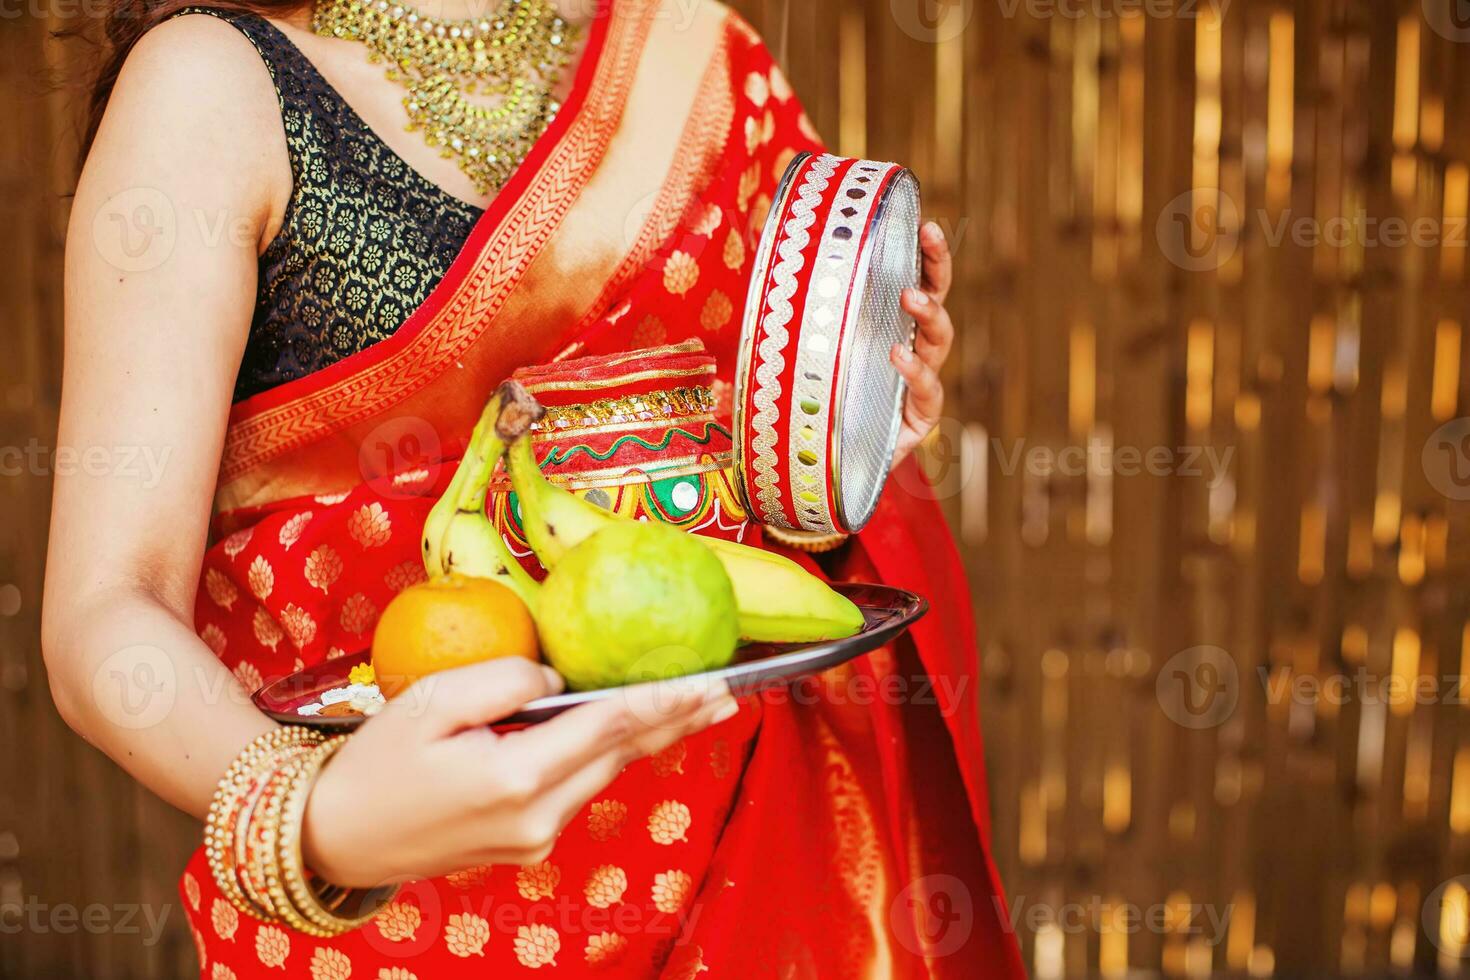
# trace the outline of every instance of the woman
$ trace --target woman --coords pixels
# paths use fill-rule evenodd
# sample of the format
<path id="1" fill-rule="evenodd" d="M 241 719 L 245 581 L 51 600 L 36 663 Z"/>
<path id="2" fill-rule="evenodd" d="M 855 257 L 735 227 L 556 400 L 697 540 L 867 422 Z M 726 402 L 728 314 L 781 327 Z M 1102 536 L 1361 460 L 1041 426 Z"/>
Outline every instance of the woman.
<path id="1" fill-rule="evenodd" d="M 699 338 L 720 375 L 711 388 L 725 413 L 751 249 L 784 162 L 819 141 L 779 70 L 745 22 L 714 2 L 510 0 L 487 11 L 465 0 L 408 8 L 323 0 L 317 6 L 262 2 L 225 10 L 122 2 L 108 22 L 114 50 L 98 85 L 96 131 L 77 192 L 67 254 L 67 346 L 60 440 L 63 445 L 139 447 L 164 461 L 155 480 L 87 467 L 56 482 L 43 642 L 57 705 L 68 722 L 166 800 L 203 817 L 231 759 L 274 726 L 248 700 L 254 686 L 306 664 L 366 649 L 378 610 L 418 576 L 418 528 L 492 387 L 519 367 Z M 935 609 L 905 641 L 825 678 L 815 697 L 731 699 L 723 689 L 584 707 L 522 732 L 497 736 L 484 726 L 559 686 L 553 672 L 521 663 L 482 663 L 392 703 L 351 737 L 309 787 L 300 851 L 321 880 L 348 888 L 419 878 L 369 925 L 325 939 L 238 915 L 197 853 L 182 882 L 204 976 L 381 977 L 402 980 L 541 969 L 615 976 L 1020 976 L 1019 959 L 988 854 L 967 597 L 952 543 L 909 460 L 869 528 L 823 560 L 834 577 L 892 581 L 928 595 Z M 936 422 L 943 398 L 936 374 L 950 347 L 948 250 L 936 225 L 923 230 L 924 283 L 903 300 L 920 324 L 917 357 L 893 356 L 911 386 L 899 455 L 905 458 Z M 502 52 L 495 64 L 447 65 L 451 50 Z M 672 832 L 657 827 L 662 802 L 677 803 Z M 474 106 L 512 105 L 509 123 Z"/>

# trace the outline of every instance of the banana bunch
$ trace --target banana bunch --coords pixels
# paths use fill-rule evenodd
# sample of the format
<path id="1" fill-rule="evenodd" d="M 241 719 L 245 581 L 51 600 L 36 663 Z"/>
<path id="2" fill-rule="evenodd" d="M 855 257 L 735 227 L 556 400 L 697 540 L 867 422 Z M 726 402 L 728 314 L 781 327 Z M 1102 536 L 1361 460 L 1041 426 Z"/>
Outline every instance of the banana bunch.
<path id="1" fill-rule="evenodd" d="M 534 458 L 528 430 L 543 410 L 518 382 L 508 380 L 489 400 L 471 438 L 471 443 L 447 491 L 426 520 L 423 540 L 425 565 L 431 576 L 453 571 L 499 580 L 514 590 L 535 612 L 538 586 L 508 552 L 498 533 L 484 513 L 485 490 L 502 456 L 519 499 L 521 520 L 527 539 L 542 565 L 552 572 L 572 552 L 605 528 L 641 523 L 611 513 L 547 481 Z M 776 554 L 731 541 L 689 534 L 717 558 L 733 587 L 740 637 L 748 641 L 813 642 L 855 635 L 863 626 L 863 614 L 853 603 L 793 561 Z"/>
<path id="2" fill-rule="evenodd" d="M 428 514 L 423 527 L 422 552 L 425 569 L 431 579 L 455 573 L 493 580 L 512 589 L 534 614 L 539 585 L 507 550 L 500 533 L 485 514 L 485 501 L 490 481 L 506 450 L 496 428 L 502 414 L 502 390 L 498 390 L 485 405 L 459 465 L 447 489 Z"/>

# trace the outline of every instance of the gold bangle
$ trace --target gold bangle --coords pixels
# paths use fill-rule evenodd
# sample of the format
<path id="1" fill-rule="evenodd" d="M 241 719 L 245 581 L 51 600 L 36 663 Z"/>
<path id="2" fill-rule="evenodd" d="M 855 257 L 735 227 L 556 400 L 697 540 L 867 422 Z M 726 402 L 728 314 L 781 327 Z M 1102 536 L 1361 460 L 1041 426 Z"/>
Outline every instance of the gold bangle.
<path id="1" fill-rule="evenodd" d="M 300 750 L 303 745 L 320 740 L 320 736 L 311 732 L 273 730 L 250 744 L 234 762 L 221 781 L 206 832 L 206 845 L 214 875 L 222 890 L 236 907 L 258 917 L 268 914 L 268 910 L 254 902 L 240 887 L 236 858 L 236 837 L 241 828 L 241 819 L 246 799 L 252 793 L 259 773 L 271 771 L 284 758 Z"/>
<path id="2" fill-rule="evenodd" d="M 303 773 L 309 769 L 311 762 L 323 749 L 324 743 L 314 747 L 311 753 L 290 760 L 280 774 L 279 791 L 271 796 L 262 817 L 261 845 L 256 856 L 273 910 L 278 920 L 294 930 L 324 939 L 332 934 L 304 917 L 296 908 L 289 896 L 283 879 L 280 842 L 282 825 L 282 811 L 289 792 Z"/>
<path id="3" fill-rule="evenodd" d="M 266 911 L 272 921 L 279 919 L 280 911 L 270 895 L 264 863 L 269 860 L 272 844 L 268 836 L 272 825 L 270 815 L 272 803 L 278 800 L 287 788 L 286 776 L 289 766 L 315 747 L 304 747 L 281 758 L 264 773 L 254 801 L 247 811 L 242 809 L 236 836 L 236 875 L 243 892 Z"/>
<path id="4" fill-rule="evenodd" d="M 319 745 L 310 755 L 301 759 L 284 794 L 277 839 L 277 867 L 284 897 L 294 913 L 327 936 L 334 936 L 357 929 L 372 919 L 397 893 L 398 885 L 380 886 L 372 889 L 342 888 L 312 878 L 305 868 L 301 847 L 305 812 L 311 788 L 321 770 L 345 741 L 345 735 Z M 356 908 L 357 914 L 340 915 L 342 908 Z"/>
<path id="5" fill-rule="evenodd" d="M 304 742 L 300 735 L 273 734 L 254 742 L 240 755 L 222 780 L 211 810 L 209 825 L 206 830 L 206 850 L 212 872 L 223 893 L 238 909 L 259 918 L 270 919 L 269 910 L 257 904 L 242 890 L 237 872 L 235 838 L 241 828 L 240 820 L 245 796 L 253 788 L 255 774 L 267 759 L 273 767 L 282 756 L 298 748 Z"/>
<path id="6" fill-rule="evenodd" d="M 269 912 L 254 903 L 241 888 L 235 870 L 234 838 L 237 833 L 241 808 L 263 763 L 306 744 L 320 742 L 323 736 L 308 729 L 281 726 L 274 728 L 252 740 L 231 763 L 217 786 L 207 817 L 204 839 L 206 854 L 211 871 L 223 895 L 238 909 L 257 918 L 269 919 Z"/>

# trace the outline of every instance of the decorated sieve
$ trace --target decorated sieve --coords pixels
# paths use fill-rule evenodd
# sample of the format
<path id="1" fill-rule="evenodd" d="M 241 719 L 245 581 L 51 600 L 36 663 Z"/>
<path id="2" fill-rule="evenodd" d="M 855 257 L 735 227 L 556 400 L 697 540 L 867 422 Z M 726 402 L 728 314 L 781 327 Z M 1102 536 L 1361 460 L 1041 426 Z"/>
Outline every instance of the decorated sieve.
<path id="1" fill-rule="evenodd" d="M 870 520 L 887 477 L 900 430 L 905 383 L 888 358 L 894 343 L 913 347 L 914 319 L 899 305 L 903 289 L 917 285 L 919 276 L 919 183 L 910 171 L 895 164 L 804 152 L 793 159 L 779 184 L 757 249 L 743 320 L 733 404 L 736 482 L 751 518 L 774 528 L 827 535 L 857 532 Z"/>

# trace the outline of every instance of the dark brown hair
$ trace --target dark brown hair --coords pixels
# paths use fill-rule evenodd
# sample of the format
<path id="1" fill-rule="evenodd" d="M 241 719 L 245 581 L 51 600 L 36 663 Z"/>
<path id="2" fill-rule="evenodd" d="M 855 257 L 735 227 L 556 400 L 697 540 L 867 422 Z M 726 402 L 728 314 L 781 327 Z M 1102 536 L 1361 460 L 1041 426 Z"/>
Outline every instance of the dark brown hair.
<path id="1" fill-rule="evenodd" d="M 260 15 L 281 17 L 310 6 L 312 0 L 207 0 L 203 4 L 197 0 L 109 0 L 102 22 L 97 70 L 92 80 L 79 156 L 84 159 L 92 143 L 123 65 L 135 45 L 149 30 L 178 13 L 191 7 L 206 6 L 213 9 L 255 13 Z M 85 34 L 90 32 L 80 29 L 65 34 Z"/>

